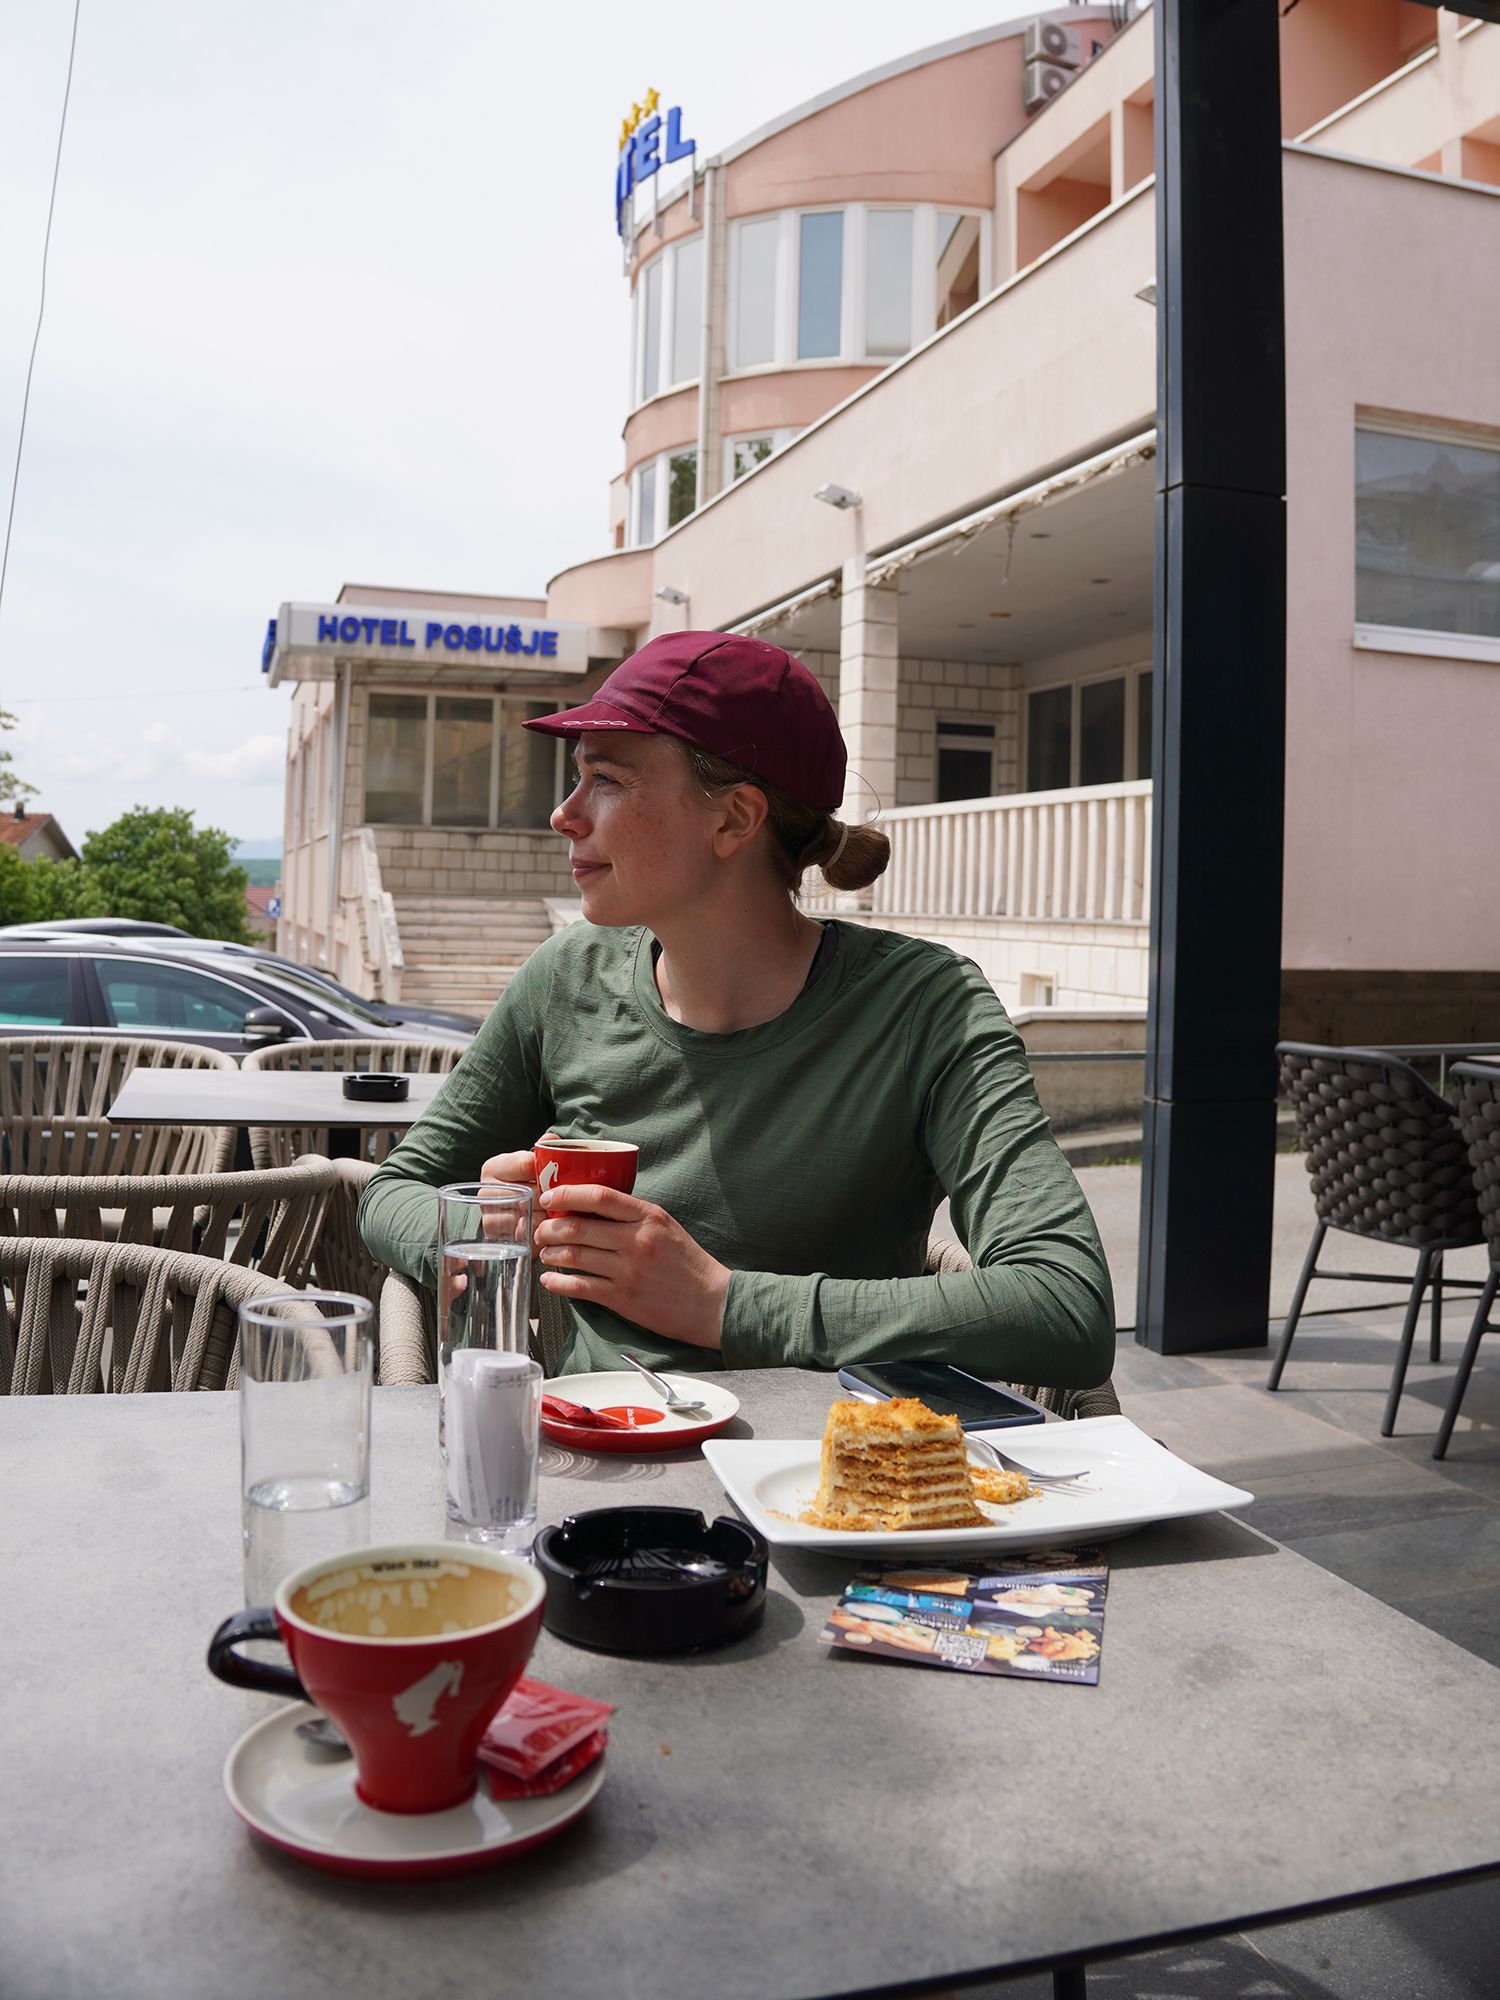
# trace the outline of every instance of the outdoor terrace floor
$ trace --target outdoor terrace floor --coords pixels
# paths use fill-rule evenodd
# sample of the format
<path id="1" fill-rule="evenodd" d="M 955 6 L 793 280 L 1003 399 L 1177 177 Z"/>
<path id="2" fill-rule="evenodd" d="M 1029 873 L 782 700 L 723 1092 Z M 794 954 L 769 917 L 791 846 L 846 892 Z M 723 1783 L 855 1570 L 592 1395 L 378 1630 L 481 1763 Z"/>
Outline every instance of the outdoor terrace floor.
<path id="1" fill-rule="evenodd" d="M 1405 1299 L 1397 1287 L 1314 1284 L 1308 1306 L 1366 1307 L 1302 1320 L 1279 1392 L 1264 1390 L 1272 1347 L 1181 1357 L 1160 1357 L 1121 1334 L 1114 1377 L 1126 1415 L 1183 1457 L 1257 1494 L 1246 1521 L 1454 1643 L 1500 1666 L 1500 1334 L 1483 1345 L 1446 1462 L 1431 1460 L 1431 1445 L 1475 1303 L 1472 1292 L 1445 1301 L 1443 1363 L 1428 1364 L 1424 1313 L 1393 1439 L 1378 1436 Z M 1500 1886 L 1497 1881 L 1090 1967 L 1089 1992 L 1100 2000 L 1469 2000 L 1491 2000 L 1500 1962 Z M 1133 1320 L 1140 1167 L 1080 1167 L 1108 1251 L 1122 1324 Z M 1279 1155 L 1272 1308 L 1284 1313 L 1314 1224 L 1311 1196 L 1300 1157 Z M 1412 1256 L 1330 1234 L 1324 1260 L 1342 1268 L 1411 1270 Z M 1050 2000 L 1050 1981 L 1031 1976 L 981 1990 L 1009 2000 Z M 1450 1259 L 1450 1276 L 1483 1276 L 1484 1251 Z M 1276 1786 L 1277 1744 L 1266 1742 L 1266 1783 Z M 1267 1633 L 1266 1672 L 1275 1672 L 1275 1634 Z M 1476 1730 L 1495 1727 L 1495 1717 L 1474 1717 Z"/>

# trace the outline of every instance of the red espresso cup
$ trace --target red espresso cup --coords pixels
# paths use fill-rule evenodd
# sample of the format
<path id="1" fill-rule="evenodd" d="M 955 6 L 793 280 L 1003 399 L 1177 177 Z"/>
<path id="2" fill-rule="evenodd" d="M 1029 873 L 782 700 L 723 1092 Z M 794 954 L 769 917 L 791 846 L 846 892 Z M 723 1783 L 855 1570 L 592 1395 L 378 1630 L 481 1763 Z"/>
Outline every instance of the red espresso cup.
<path id="1" fill-rule="evenodd" d="M 639 1149 L 634 1143 L 600 1139 L 545 1138 L 534 1145 L 538 1195 L 557 1185 L 588 1184 L 605 1186 L 629 1194 L 634 1187 Z"/>
<path id="2" fill-rule="evenodd" d="M 277 1589 L 274 1610 L 253 1607 L 224 1620 L 209 1645 L 209 1670 L 231 1685 L 310 1700 L 335 1722 L 355 1755 L 358 1795 L 370 1806 L 398 1814 L 439 1811 L 463 1802 L 476 1790 L 479 1741 L 529 1661 L 540 1626 L 546 1582 L 530 1564 L 497 1551 L 439 1543 L 370 1547 L 306 1566 L 287 1577 Z M 245 1657 L 234 1649 L 244 1641 L 279 1638 L 285 1642 L 293 1669 Z"/>

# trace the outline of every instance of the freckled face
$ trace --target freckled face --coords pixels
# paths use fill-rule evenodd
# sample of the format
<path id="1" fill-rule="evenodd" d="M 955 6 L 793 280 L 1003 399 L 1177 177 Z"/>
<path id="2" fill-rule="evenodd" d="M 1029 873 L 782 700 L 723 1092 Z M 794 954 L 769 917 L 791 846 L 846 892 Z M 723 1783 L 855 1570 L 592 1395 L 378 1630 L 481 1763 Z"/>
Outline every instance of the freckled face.
<path id="1" fill-rule="evenodd" d="M 662 735 L 584 732 L 575 753 L 576 785 L 551 816 L 551 828 L 568 840 L 571 869 L 588 922 L 609 926 L 639 924 L 653 928 L 708 892 L 715 878 L 716 860 L 712 847 L 713 807 L 696 785 L 676 743 Z"/>

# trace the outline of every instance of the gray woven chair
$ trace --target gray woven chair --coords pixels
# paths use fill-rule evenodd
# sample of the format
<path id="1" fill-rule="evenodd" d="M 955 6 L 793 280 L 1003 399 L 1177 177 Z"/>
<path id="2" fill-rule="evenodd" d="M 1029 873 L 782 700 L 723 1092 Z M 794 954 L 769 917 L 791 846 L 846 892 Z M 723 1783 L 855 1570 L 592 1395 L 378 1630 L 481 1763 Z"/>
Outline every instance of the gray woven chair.
<path id="1" fill-rule="evenodd" d="M 1279 1043 L 1282 1087 L 1294 1106 L 1304 1163 L 1311 1177 L 1317 1222 L 1266 1385 L 1269 1391 L 1278 1388 L 1310 1283 L 1317 1278 L 1367 1283 L 1406 1284 L 1406 1278 L 1388 1273 L 1318 1270 L 1317 1258 L 1329 1229 L 1412 1249 L 1418 1257 L 1380 1433 L 1391 1436 L 1424 1296 L 1432 1286 L 1431 1360 L 1439 1361 L 1444 1252 L 1480 1243 L 1482 1230 L 1463 1137 L 1452 1104 L 1431 1088 L 1409 1065 L 1380 1051 Z M 1448 1280 L 1450 1288 L 1473 1289 L 1469 1281 Z"/>
<path id="2" fill-rule="evenodd" d="M 234 1128 L 112 1125 L 105 1116 L 126 1077 L 137 1067 L 236 1069 L 230 1056 L 191 1044 L 83 1034 L 5 1037 L 0 1040 L 0 1172 L 59 1175 L 217 1173 L 231 1167 L 235 1140 Z"/>
<path id="3" fill-rule="evenodd" d="M 297 1288 L 241 1266 L 142 1244 L 13 1237 L 0 1242 L 0 1394 L 180 1391 L 234 1387 L 237 1379 L 238 1305 L 251 1299 L 297 1296 Z"/>
<path id="4" fill-rule="evenodd" d="M 1432 1452 L 1434 1459 L 1444 1459 L 1484 1333 L 1498 1330 L 1488 1320 L 1500 1285 L 1500 1066 L 1483 1063 L 1453 1064 L 1448 1072 L 1456 1098 L 1456 1115 L 1466 1147 L 1480 1221 L 1488 1249 L 1490 1265 Z"/>
<path id="5" fill-rule="evenodd" d="M 470 1045 L 466 1042 L 343 1039 L 279 1044 L 252 1052 L 243 1060 L 244 1071 L 296 1069 L 339 1073 L 361 1070 L 414 1074 L 448 1073 Z M 249 1135 L 251 1158 L 257 1167 L 284 1165 L 305 1154 L 332 1155 L 328 1126 L 300 1128 L 251 1128 Z M 376 1165 L 385 1159 L 409 1126 L 372 1126 L 358 1129 L 352 1157 Z"/>
<path id="6" fill-rule="evenodd" d="M 432 1294 L 401 1273 L 392 1272 L 387 1275 L 380 1297 L 381 1381 L 430 1382 L 435 1378 L 435 1308 Z M 1066 1419 L 1119 1414 L 1121 1407 L 1111 1379 L 1091 1388 L 1066 1390 L 1034 1385 L 1010 1385 L 1055 1414 Z M 571 1314 L 561 1299 L 539 1288 L 540 1314 L 534 1324 L 531 1350 L 549 1378 L 555 1377 L 572 1328 Z M 939 1240 L 928 1245 L 927 1271 L 931 1274 L 961 1272 L 972 1268 L 967 1252 L 955 1241 Z"/>
<path id="7" fill-rule="evenodd" d="M 338 1178 L 333 1162 L 310 1157 L 285 1168 L 221 1174 L 72 1176 L 14 1175 L 0 1177 L 0 1238 L 61 1238 L 92 1241 L 119 1240 L 220 1259 L 296 1285 L 305 1285 Z"/>

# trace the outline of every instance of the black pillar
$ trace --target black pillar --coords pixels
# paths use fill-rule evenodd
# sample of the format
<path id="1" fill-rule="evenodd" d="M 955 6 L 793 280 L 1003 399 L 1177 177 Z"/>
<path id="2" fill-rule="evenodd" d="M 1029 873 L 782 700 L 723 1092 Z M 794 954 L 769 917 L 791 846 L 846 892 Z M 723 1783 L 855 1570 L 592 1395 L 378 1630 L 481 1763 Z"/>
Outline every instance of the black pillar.
<path id="1" fill-rule="evenodd" d="M 1155 0 L 1158 368 L 1152 909 L 1137 1340 L 1164 1353 L 1264 1343 L 1269 1301 L 1281 943 L 1285 702 L 1285 372 L 1277 0 Z"/>

